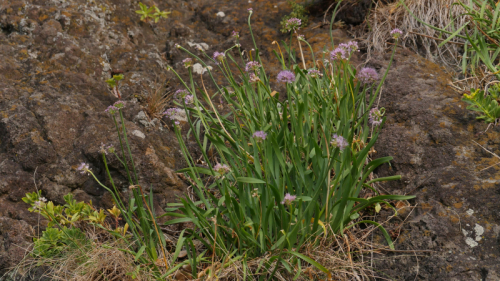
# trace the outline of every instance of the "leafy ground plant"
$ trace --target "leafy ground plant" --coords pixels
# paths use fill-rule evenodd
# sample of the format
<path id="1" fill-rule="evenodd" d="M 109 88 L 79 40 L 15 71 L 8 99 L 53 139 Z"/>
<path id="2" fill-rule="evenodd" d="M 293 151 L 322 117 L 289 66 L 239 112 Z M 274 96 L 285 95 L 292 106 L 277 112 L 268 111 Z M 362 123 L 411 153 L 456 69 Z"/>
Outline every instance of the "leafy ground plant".
<path id="1" fill-rule="evenodd" d="M 205 54 L 206 58 L 216 64 L 227 79 L 222 87 L 213 78 L 212 73 L 208 70 L 217 91 L 211 96 L 203 84 L 197 85 L 192 75 L 191 63 L 187 65 L 191 81 L 185 82 L 178 76 L 190 98 L 177 103 L 181 108 L 170 108 L 166 113 L 175 125 L 178 140 L 189 167 L 180 170 L 191 182 L 198 199 L 182 198 L 180 203 L 170 205 L 168 215 L 178 217 L 166 224 L 190 222 L 195 228 L 184 230 L 179 238 L 174 260 L 181 249 L 187 250 L 190 278 L 212 278 L 225 268 L 240 264 L 241 279 L 272 280 L 278 273 L 298 277 L 303 274 L 301 267 L 312 264 L 320 273 L 319 278 L 333 280 L 331 271 L 302 250 L 308 245 L 316 245 L 325 237 L 334 239 L 359 223 L 376 225 L 386 238 L 389 246 L 393 247 L 390 237 L 383 227 L 375 221 L 359 220 L 360 213 L 368 207 L 384 205 L 392 207 L 388 200 L 408 200 L 413 196 L 380 195 L 371 185 L 378 181 L 396 180 L 401 177 L 371 178 L 376 168 L 393 158 L 385 157 L 370 161 L 368 156 L 376 141 L 385 120 L 382 109 L 373 106 L 387 73 L 380 80 L 375 69 L 365 68 L 358 71 L 350 64 L 350 57 L 359 49 L 355 41 L 334 46 L 328 57 L 308 70 L 286 62 L 283 55 L 275 53 L 284 69 L 276 77 L 267 76 L 252 34 L 256 55 L 248 61 L 243 59 L 238 44 L 224 52 L 216 52 L 211 56 Z M 199 160 L 192 157 L 185 143 L 187 136 L 182 135 L 177 116 L 183 112 L 187 114 L 190 131 L 202 152 L 204 167 L 198 166 Z M 230 111 L 226 113 L 219 112 L 212 101 L 217 95 L 229 105 Z M 283 84 L 287 90 L 279 94 L 271 88 L 271 79 Z M 208 68 L 205 62 L 182 47 L 176 46 L 192 56 L 186 60 L 195 60 Z M 370 189 L 376 195 L 370 198 L 359 197 L 363 189 Z M 291 29 L 299 29 L 300 22 L 291 18 L 288 24 Z M 391 33 L 396 42 L 403 32 L 396 29 Z M 233 54 L 239 55 L 244 66 L 240 66 Z M 258 266 L 249 266 L 253 261 L 260 258 Z M 232 73 L 229 66 L 237 67 L 238 73 Z M 253 12 L 250 8 L 248 21 L 251 32 L 250 20 Z M 308 44 L 301 36 L 297 34 L 297 39 Z"/>

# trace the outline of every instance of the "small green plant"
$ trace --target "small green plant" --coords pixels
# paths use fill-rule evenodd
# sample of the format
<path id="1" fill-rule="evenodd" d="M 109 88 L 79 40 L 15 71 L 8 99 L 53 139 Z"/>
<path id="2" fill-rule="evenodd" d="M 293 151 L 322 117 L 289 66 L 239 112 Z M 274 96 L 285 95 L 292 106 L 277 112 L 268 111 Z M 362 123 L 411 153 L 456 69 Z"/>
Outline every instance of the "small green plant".
<path id="1" fill-rule="evenodd" d="M 141 2 L 139 2 L 140 9 L 135 12 L 140 15 L 141 15 L 141 21 L 148 22 L 152 20 L 155 24 L 156 23 L 158 22 L 160 18 L 168 18 L 168 15 L 172 12 L 166 11 L 160 11 L 160 9 L 154 5 L 150 7 L 149 7 Z"/>
<path id="2" fill-rule="evenodd" d="M 289 0 L 288 3 L 292 8 L 292 12 L 288 15 L 286 15 L 282 18 L 281 23 L 280 23 L 282 27 L 281 32 L 286 33 L 290 32 L 290 30 L 288 27 L 288 20 L 294 18 L 301 20 L 302 26 L 302 27 L 306 27 L 308 23 L 308 18 L 307 12 L 304 6 L 300 4 L 296 3 L 296 1 L 291 1 Z"/>
<path id="3" fill-rule="evenodd" d="M 75 227 L 69 227 L 71 228 L 64 227 L 61 229 L 51 227 L 47 227 L 45 231 L 42 232 L 42 236 L 39 238 L 34 238 L 34 246 L 32 254 L 35 256 L 38 256 L 46 258 L 53 258 L 61 255 L 65 252 L 69 251 L 73 251 L 84 246 L 89 246 L 90 241 L 80 229 Z"/>
<path id="4" fill-rule="evenodd" d="M 496 123 L 500 117 L 500 108 L 499 104 L 500 96 L 500 90 L 498 84 L 493 85 L 495 86 L 490 87 L 487 95 L 483 90 L 477 89 L 471 89 L 471 95 L 465 94 L 461 100 L 471 105 L 466 108 L 474 111 L 481 113 L 481 115 L 475 118 L 483 120 L 487 123 Z"/>

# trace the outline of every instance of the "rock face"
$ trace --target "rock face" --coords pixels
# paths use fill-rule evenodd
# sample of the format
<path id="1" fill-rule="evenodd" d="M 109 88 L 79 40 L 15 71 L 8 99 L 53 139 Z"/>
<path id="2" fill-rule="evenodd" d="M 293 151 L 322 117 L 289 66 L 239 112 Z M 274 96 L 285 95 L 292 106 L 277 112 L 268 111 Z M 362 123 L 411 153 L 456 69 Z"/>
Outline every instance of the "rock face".
<path id="1" fill-rule="evenodd" d="M 450 88 L 451 77 L 440 67 L 412 53 L 401 51 L 396 56 L 384 87 L 380 106 L 387 108 L 387 121 L 376 146 L 377 156 L 394 156 L 391 166 L 385 166 L 377 171 L 379 176 L 398 174 L 403 176 L 401 181 L 382 184 L 388 193 L 416 195 L 416 199 L 411 202 L 415 207 L 400 209 L 402 217 L 391 220 L 388 227 L 396 239 L 396 248 L 405 253 L 397 252 L 380 258 L 376 266 L 397 280 L 500 280 L 500 208 L 498 204 L 500 197 L 500 179 L 498 166 L 488 167 L 500 161 L 480 146 L 499 155 L 498 141 L 500 129 L 493 127 L 484 133 L 488 126 L 476 120 L 474 114 L 465 109 L 467 105 L 460 101 L 462 95 Z M 387 66 L 387 56 L 381 56 L 370 63 L 384 72 Z"/>
<path id="2" fill-rule="evenodd" d="M 125 0 L 13 0 L 2 2 L 0 12 L 0 275 L 18 262 L 24 253 L 17 245 L 27 246 L 32 234 L 29 226 L 38 227 L 36 214 L 29 213 L 21 199 L 25 193 L 40 189 L 49 200 L 62 204 L 62 196 L 70 192 L 79 200 L 91 201 L 100 207 L 112 207 L 111 197 L 89 177 L 80 174 L 74 169 L 82 162 L 87 162 L 100 180 L 106 181 L 99 147 L 101 143 L 119 146 L 112 119 L 103 111 L 116 101 L 105 82 L 114 73 L 124 73 L 119 89 L 126 103 L 125 116 L 131 147 L 142 184 L 153 189 L 158 210 L 186 191 L 186 184 L 175 175 L 174 170 L 183 166 L 176 138 L 169 122 L 158 115 L 162 108 L 155 110 L 146 100 L 163 85 L 170 93 L 181 86 L 173 72 L 167 72 L 167 65 L 172 66 L 184 78 L 188 77 L 181 61 L 188 56 L 173 46 L 178 43 L 198 56 L 224 50 L 234 45 L 234 39 L 229 36 L 233 30 L 240 32 L 242 49 L 248 54 L 254 46 L 247 27 L 248 8 L 253 8 L 252 26 L 257 44 L 273 84 L 275 75 L 281 68 L 272 52 L 278 48 L 270 42 L 285 40 L 288 36 L 279 32 L 279 23 L 282 16 L 290 12 L 287 2 L 227 0 L 217 2 L 169 0 L 155 2 L 160 9 L 172 11 L 169 19 L 163 19 L 156 24 L 141 22 L 135 10 L 139 9 L 137 1 Z M 403 181 L 381 184 L 387 193 L 412 194 L 418 196 L 412 203 L 416 208 L 400 208 L 401 221 L 392 218 L 387 227 L 396 239 L 396 248 L 401 251 L 378 256 L 375 262 L 377 268 L 397 280 L 500 280 L 499 235 L 500 231 L 498 175 L 499 166 L 483 169 L 498 162 L 496 158 L 471 141 L 476 141 L 492 152 L 498 153 L 498 128 L 491 128 L 485 133 L 486 126 L 473 118 L 460 100 L 460 96 L 446 85 L 451 79 L 441 68 L 413 54 L 401 51 L 397 55 L 383 90 L 380 106 L 387 108 L 387 121 L 377 145 L 377 157 L 392 155 L 395 161 L 377 171 L 379 176 L 402 174 Z M 301 30 L 320 60 L 323 47 L 329 44 L 328 28 L 321 25 L 322 15 L 312 12 L 310 26 Z M 360 1 L 358 6 L 347 7 L 338 17 L 357 23 L 369 1 Z M 119 162 L 110 155 L 108 159 L 115 182 L 127 191 L 126 176 Z M 380 55 L 369 63 L 381 73 L 387 68 L 388 55 Z M 337 29 L 332 32 L 336 43 L 350 40 L 343 30 Z M 214 88 L 208 75 L 203 75 L 204 83 L 211 93 Z M 310 52 L 303 46 L 308 67 L 312 67 Z M 223 74 L 215 70 L 215 79 L 221 78 Z M 279 85 L 271 84 L 277 91 L 282 90 Z M 142 1 L 149 6 L 154 1 Z M 333 1 L 315 1 L 329 4 Z"/>

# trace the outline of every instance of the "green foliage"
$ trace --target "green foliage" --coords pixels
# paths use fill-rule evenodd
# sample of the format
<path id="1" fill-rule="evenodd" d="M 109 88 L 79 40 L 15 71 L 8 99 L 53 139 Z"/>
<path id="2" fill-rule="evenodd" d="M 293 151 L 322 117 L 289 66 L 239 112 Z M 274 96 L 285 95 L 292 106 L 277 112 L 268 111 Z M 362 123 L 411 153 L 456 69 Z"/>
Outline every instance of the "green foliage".
<path id="1" fill-rule="evenodd" d="M 141 15 L 141 21 L 145 21 L 146 22 L 150 20 L 152 20 L 156 23 L 158 22 L 160 18 L 168 18 L 168 15 L 172 12 L 166 11 L 160 11 L 159 8 L 154 5 L 150 7 L 149 7 L 141 2 L 139 2 L 140 9 L 135 12 L 140 15 Z"/>
<path id="2" fill-rule="evenodd" d="M 120 75 L 113 75 L 113 77 L 107 80 L 106 81 L 107 84 L 112 88 L 116 87 L 119 81 L 123 79 L 124 78 L 123 74 L 118 74 Z"/>
<path id="3" fill-rule="evenodd" d="M 481 115 L 475 118 L 483 120 L 487 123 L 496 123 L 500 115 L 500 109 L 499 102 L 500 98 L 499 93 L 499 88 L 498 83 L 489 89 L 489 95 L 485 95 L 484 91 L 477 89 L 471 89 L 471 95 L 464 94 L 462 100 L 470 104 L 467 109 L 482 113 Z"/>
<path id="4" fill-rule="evenodd" d="M 230 52 L 225 51 L 227 59 L 218 65 L 227 79 L 223 87 L 211 77 L 218 91 L 213 97 L 196 85 L 192 75 L 188 84 L 176 73 L 185 87 L 194 97 L 194 107 L 184 106 L 192 135 L 197 143 L 207 167 L 199 167 L 199 159 L 191 156 L 186 144 L 186 139 L 177 127 L 177 138 L 189 167 L 181 170 L 191 182 L 198 201 L 183 197 L 180 204 L 170 204 L 167 215 L 178 217 L 166 224 L 191 222 L 195 228 L 185 230 L 177 246 L 187 248 L 194 276 L 199 257 L 193 246 L 194 239 L 200 241 L 221 260 L 241 259 L 245 261 L 266 255 L 272 261 L 290 263 L 287 270 L 300 270 L 300 262 L 304 261 L 313 265 L 328 276 L 330 271 L 298 251 L 306 244 L 331 235 L 342 234 L 345 229 L 353 226 L 364 209 L 378 203 L 392 207 L 387 200 L 406 200 L 414 196 L 378 195 L 368 199 L 359 198 L 360 192 L 374 182 L 399 179 L 399 176 L 366 180 L 377 167 L 391 161 L 391 156 L 369 161 L 368 156 L 380 133 L 380 127 L 370 125 L 368 114 L 377 97 L 385 76 L 379 85 L 363 85 L 356 80 L 356 68 L 347 60 L 335 60 L 319 74 L 313 75 L 295 65 L 286 66 L 286 60 L 275 54 L 283 67 L 294 72 L 295 81 L 286 84 L 286 91 L 280 94 L 272 90 L 263 66 L 250 73 L 244 72 Z M 220 113 L 211 101 L 220 97 L 229 108 L 229 113 Z M 349 144 L 342 149 L 331 140 L 334 134 L 342 137 Z M 380 228 L 393 248 L 389 235 L 378 223 L 366 220 L 361 223 L 371 223 Z M 268 134 L 264 140 L 253 135 L 260 130 Z M 241 70 L 236 77 L 231 71 L 230 63 Z M 255 62 L 260 62 L 259 51 L 255 44 Z M 272 264 L 265 262 L 259 270 L 267 270 Z M 202 64 L 203 60 L 179 46 Z M 284 259 L 285 254 L 296 258 Z"/>
<path id="5" fill-rule="evenodd" d="M 290 31 L 285 27 L 287 26 L 286 21 L 292 18 L 296 18 L 300 19 L 302 24 L 301 27 L 306 27 L 308 23 L 309 18 L 307 14 L 308 13 L 303 5 L 296 3 L 296 0 L 291 1 L 289 0 L 288 3 L 291 7 L 292 11 L 289 15 L 285 15 L 282 19 L 280 23 L 282 28 L 280 32 L 286 33 Z"/>
<path id="6" fill-rule="evenodd" d="M 67 251 L 72 251 L 83 246 L 88 245 L 89 241 L 86 237 L 84 233 L 79 229 L 74 227 L 69 228 L 65 227 L 61 230 L 57 228 L 47 227 L 47 229 L 42 232 L 42 236 L 39 238 L 34 238 L 34 244 L 33 255 L 46 258 L 51 258 L 56 257 L 61 255 Z"/>

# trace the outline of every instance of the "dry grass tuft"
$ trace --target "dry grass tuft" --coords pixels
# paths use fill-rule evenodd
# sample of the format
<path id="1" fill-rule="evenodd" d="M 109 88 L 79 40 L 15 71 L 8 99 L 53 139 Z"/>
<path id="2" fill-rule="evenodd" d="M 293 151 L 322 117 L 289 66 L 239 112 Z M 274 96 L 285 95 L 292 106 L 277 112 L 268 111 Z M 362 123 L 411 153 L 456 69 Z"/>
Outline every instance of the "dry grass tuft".
<path id="1" fill-rule="evenodd" d="M 161 120 L 163 111 L 164 112 L 168 104 L 171 100 L 173 94 L 167 91 L 167 86 L 168 82 L 164 79 L 159 78 L 157 77 L 156 81 L 152 86 L 148 87 L 148 93 L 145 99 L 146 102 L 145 109 L 150 119 L 156 118 Z"/>
<path id="2" fill-rule="evenodd" d="M 402 45 L 426 56 L 426 58 L 432 61 L 439 61 L 443 62 L 449 66 L 457 66 L 462 56 L 463 40 L 456 37 L 439 49 L 438 45 L 447 38 L 447 35 L 426 26 L 413 17 L 403 5 L 397 1 L 394 3 L 377 5 L 372 11 L 368 20 L 369 26 L 369 32 L 365 36 L 368 47 L 368 56 L 373 51 L 384 52 L 388 47 L 388 42 L 392 42 L 390 31 L 395 28 L 401 29 L 405 34 L 404 38 L 401 41 Z M 430 25 L 452 32 L 460 27 L 467 22 L 467 16 L 462 15 L 465 11 L 460 5 L 451 5 L 457 0 L 405 0 L 405 3 L 413 15 Z M 468 3 L 468 0 L 463 0 L 464 3 Z"/>
<path id="3" fill-rule="evenodd" d="M 101 244 L 93 243 L 92 247 L 84 248 L 80 248 L 84 251 L 75 250 L 64 254 L 63 256 L 55 258 L 38 258 L 27 256 L 22 263 L 17 266 L 17 270 L 13 270 L 12 273 L 26 275 L 21 272 L 30 272 L 37 268 L 41 267 L 45 269 L 43 276 L 51 280 L 72 281 L 97 281 L 112 280 L 137 281 L 154 280 L 151 275 L 142 268 L 138 268 L 133 256 L 120 251 L 119 248 L 125 248 L 125 245 L 111 244 Z"/>

